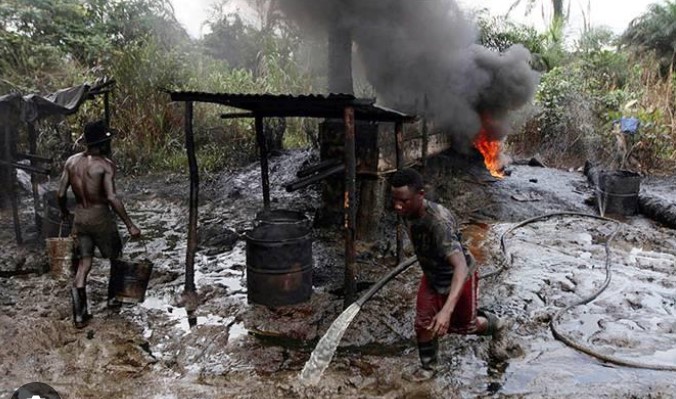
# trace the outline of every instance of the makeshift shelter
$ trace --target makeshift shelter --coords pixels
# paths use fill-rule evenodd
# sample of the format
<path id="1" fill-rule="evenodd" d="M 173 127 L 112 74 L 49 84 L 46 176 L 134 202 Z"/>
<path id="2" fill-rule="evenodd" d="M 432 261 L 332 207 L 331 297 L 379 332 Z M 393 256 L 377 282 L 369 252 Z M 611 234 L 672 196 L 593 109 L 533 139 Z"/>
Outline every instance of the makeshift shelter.
<path id="1" fill-rule="evenodd" d="M 397 158 L 397 167 L 403 166 L 403 124 L 414 121 L 416 117 L 375 105 L 375 99 L 361 99 L 349 94 L 305 95 L 294 96 L 290 95 L 215 93 L 182 91 L 169 91 L 172 100 L 185 102 L 185 136 L 190 175 L 190 200 L 188 240 L 186 255 L 186 272 L 185 293 L 190 296 L 195 294 L 194 275 L 194 261 L 197 245 L 197 219 L 199 180 L 194 144 L 193 125 L 193 102 L 215 103 L 247 111 L 223 115 L 227 118 L 254 118 L 256 139 L 260 154 L 262 189 L 263 187 L 263 209 L 268 210 L 270 206 L 270 197 L 266 141 L 263 125 L 263 117 L 306 117 L 342 119 L 344 124 L 344 159 L 345 187 L 343 207 L 345 238 L 345 274 L 344 289 L 346 306 L 356 298 L 356 255 L 355 251 L 356 197 L 356 178 L 355 121 L 359 120 L 368 121 L 395 122 L 395 142 Z M 398 232 L 398 246 L 401 247 L 401 232 Z"/>
<path id="2" fill-rule="evenodd" d="M 43 96 L 32 94 L 22 96 L 16 93 L 0 96 L 0 128 L 2 135 L 0 142 L 0 185 L 10 188 L 2 193 L 11 203 L 16 240 L 19 244 L 23 242 L 18 210 L 18 201 L 16 193 L 16 176 L 15 169 L 20 169 L 31 173 L 31 181 L 36 219 L 36 224 L 39 204 L 38 188 L 36 174 L 50 174 L 50 169 L 44 166 L 51 163 L 53 159 L 37 155 L 37 135 L 35 123 L 44 118 L 54 115 L 70 115 L 77 112 L 80 106 L 85 100 L 94 98 L 99 95 L 104 95 L 105 120 L 107 124 L 110 119 L 109 96 L 115 81 L 104 77 L 93 84 L 86 83 L 81 85 L 68 88 Z M 22 124 L 26 126 L 28 134 L 28 153 L 18 153 L 19 130 Z M 19 163 L 25 160 L 30 164 Z M 4 198 L 0 198 L 1 206 Z"/>

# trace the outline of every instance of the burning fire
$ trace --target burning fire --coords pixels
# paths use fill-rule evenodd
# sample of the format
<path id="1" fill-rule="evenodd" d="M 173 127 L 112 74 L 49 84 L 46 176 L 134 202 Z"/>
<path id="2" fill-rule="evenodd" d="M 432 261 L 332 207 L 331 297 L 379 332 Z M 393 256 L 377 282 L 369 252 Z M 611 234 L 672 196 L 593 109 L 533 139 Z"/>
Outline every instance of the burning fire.
<path id="1" fill-rule="evenodd" d="M 477 137 L 474 142 L 474 146 L 478 149 L 483 156 L 485 164 L 491 175 L 497 178 L 504 178 L 505 174 L 501 159 L 502 155 L 502 140 L 495 140 L 490 137 L 487 125 L 490 126 L 490 121 L 485 120 L 488 118 L 482 118 L 482 127 Z"/>

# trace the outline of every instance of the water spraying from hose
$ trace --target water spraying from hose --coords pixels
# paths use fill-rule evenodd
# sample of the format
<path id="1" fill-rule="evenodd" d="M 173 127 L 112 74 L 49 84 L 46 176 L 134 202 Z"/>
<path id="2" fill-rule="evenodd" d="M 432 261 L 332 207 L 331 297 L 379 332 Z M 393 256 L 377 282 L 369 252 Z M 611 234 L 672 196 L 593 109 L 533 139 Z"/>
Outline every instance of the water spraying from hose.
<path id="1" fill-rule="evenodd" d="M 357 300 L 341 313 L 331 325 L 319 342 L 304 367 L 300 375 L 301 382 L 307 385 L 316 385 L 332 359 L 339 343 L 347 328 L 358 313 L 363 305 L 367 301 L 388 282 L 402 272 L 418 261 L 415 256 L 401 263 L 375 284 Z"/>

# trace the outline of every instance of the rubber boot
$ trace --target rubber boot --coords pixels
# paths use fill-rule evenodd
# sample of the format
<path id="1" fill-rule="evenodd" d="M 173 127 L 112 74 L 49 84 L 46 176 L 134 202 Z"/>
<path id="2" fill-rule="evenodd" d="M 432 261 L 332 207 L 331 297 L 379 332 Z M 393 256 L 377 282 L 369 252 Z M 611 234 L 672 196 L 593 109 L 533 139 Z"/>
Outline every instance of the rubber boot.
<path id="1" fill-rule="evenodd" d="M 122 304 L 118 299 L 117 301 L 116 295 L 119 289 L 119 283 L 114 276 L 112 271 L 114 266 L 111 261 L 111 274 L 109 278 L 107 297 L 107 307 L 110 309 L 119 309 Z"/>
<path id="2" fill-rule="evenodd" d="M 86 322 L 83 317 L 82 307 L 82 303 L 78 288 L 73 287 L 71 290 L 73 317 L 74 324 L 76 328 L 80 329 L 86 326 Z"/>
<path id="3" fill-rule="evenodd" d="M 426 342 L 418 342 L 418 349 L 421 365 L 425 369 L 432 370 L 436 367 L 438 358 L 437 356 L 438 348 L 438 339 L 433 339 L 432 341 Z"/>
<path id="4" fill-rule="evenodd" d="M 509 340 L 507 337 L 507 325 L 504 320 L 502 320 L 495 315 L 485 310 L 481 309 L 478 312 L 479 315 L 484 317 L 489 321 L 486 330 L 482 335 L 491 336 L 491 340 L 489 346 L 489 353 L 492 358 L 498 361 L 504 361 L 510 358 L 509 347 Z"/>
<path id="5" fill-rule="evenodd" d="M 436 374 L 438 342 L 435 338 L 434 340 L 427 342 L 418 342 L 418 349 L 421 365 L 421 367 L 414 371 L 411 375 L 406 377 L 408 379 L 413 382 L 422 382 L 431 379 Z"/>
<path id="6" fill-rule="evenodd" d="M 82 308 L 82 318 L 85 323 L 91 319 L 92 317 L 88 309 L 88 304 L 86 291 L 86 287 L 81 287 L 83 288 L 77 288 L 80 301 Z"/>

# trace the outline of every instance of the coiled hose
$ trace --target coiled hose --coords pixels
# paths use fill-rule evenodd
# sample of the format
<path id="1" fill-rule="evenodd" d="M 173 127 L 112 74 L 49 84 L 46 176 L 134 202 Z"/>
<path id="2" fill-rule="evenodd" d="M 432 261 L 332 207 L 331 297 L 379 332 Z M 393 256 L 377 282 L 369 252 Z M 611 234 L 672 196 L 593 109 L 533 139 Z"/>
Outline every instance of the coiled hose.
<path id="1" fill-rule="evenodd" d="M 550 325 L 554 337 L 570 347 L 591 356 L 612 364 L 636 368 L 655 370 L 672 371 L 676 371 L 676 365 L 654 364 L 628 360 L 600 353 L 587 346 L 575 341 L 570 337 L 562 333 L 557 326 L 559 318 L 566 312 L 575 307 L 586 304 L 594 300 L 609 286 L 611 279 L 611 270 L 610 249 L 609 245 L 621 228 L 618 221 L 605 217 L 589 214 L 573 212 L 558 212 L 528 219 L 514 226 L 503 232 L 500 238 L 501 248 L 506 259 L 507 257 L 505 238 L 507 235 L 515 230 L 531 223 L 558 216 L 569 216 L 586 217 L 611 222 L 618 224 L 617 229 L 610 234 L 604 245 L 606 256 L 605 266 L 606 276 L 604 283 L 594 292 L 588 297 L 575 302 L 558 311 L 551 320 Z M 503 271 L 510 261 L 506 260 L 500 268 L 482 277 L 486 277 L 498 274 Z"/>

